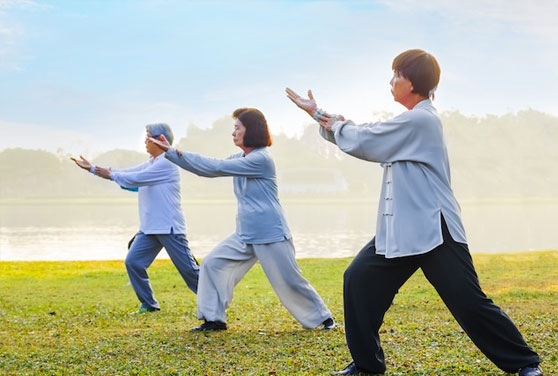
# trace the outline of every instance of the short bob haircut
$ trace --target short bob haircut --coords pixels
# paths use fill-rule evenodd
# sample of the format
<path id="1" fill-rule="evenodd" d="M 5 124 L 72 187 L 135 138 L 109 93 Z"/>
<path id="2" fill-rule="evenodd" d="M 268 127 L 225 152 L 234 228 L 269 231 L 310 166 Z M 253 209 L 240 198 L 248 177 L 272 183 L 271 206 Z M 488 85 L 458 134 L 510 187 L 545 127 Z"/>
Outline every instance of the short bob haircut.
<path id="1" fill-rule="evenodd" d="M 434 56 L 425 51 L 418 49 L 412 49 L 403 52 L 394 58 L 392 65 L 393 71 L 398 73 L 410 81 L 413 87 L 413 93 L 417 93 L 426 97 L 431 97 L 438 85 L 441 71 L 438 63 Z"/>
<path id="2" fill-rule="evenodd" d="M 269 131 L 266 119 L 262 112 L 254 108 L 238 108 L 233 112 L 232 117 L 239 120 L 246 129 L 243 141 L 243 145 L 246 147 L 254 147 L 254 148 L 270 146 L 272 145 L 272 138 Z"/>
<path id="3" fill-rule="evenodd" d="M 153 124 L 149 124 L 145 126 L 147 133 L 148 133 L 154 138 L 156 138 L 160 136 L 160 135 L 164 135 L 167 141 L 172 145 L 174 138 L 173 133 L 169 125 L 165 123 L 157 123 Z"/>

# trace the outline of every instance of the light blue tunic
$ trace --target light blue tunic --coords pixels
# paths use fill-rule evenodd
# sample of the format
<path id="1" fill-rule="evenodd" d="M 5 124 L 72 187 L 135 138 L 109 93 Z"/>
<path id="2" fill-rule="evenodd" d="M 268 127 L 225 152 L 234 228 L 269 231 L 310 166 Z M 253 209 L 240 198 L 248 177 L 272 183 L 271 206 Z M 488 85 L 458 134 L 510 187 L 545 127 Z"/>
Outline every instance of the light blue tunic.
<path id="1" fill-rule="evenodd" d="M 110 175 L 111 179 L 121 186 L 127 188 L 138 187 L 138 203 L 140 223 L 139 230 L 145 234 L 186 234 L 186 225 L 181 206 L 180 173 L 176 165 L 169 162 L 161 155 L 137 166 L 125 169 L 112 170 Z"/>
<path id="2" fill-rule="evenodd" d="M 430 251 L 442 243 L 441 215 L 443 215 L 452 238 L 458 242 L 466 243 L 466 237 L 460 214 L 460 208 L 452 190 L 448 156 L 443 136 L 442 124 L 430 99 L 419 102 L 414 108 L 388 121 L 356 125 L 350 120 L 336 122 L 330 132 L 320 127 L 320 134 L 327 140 L 336 144 L 342 151 L 360 159 L 380 163 L 384 170 L 382 186 L 377 217 L 375 246 L 377 253 L 392 258 L 422 254 Z"/>
<path id="3" fill-rule="evenodd" d="M 242 152 L 234 154 L 225 159 L 216 159 L 189 152 L 178 152 L 173 147 L 164 154 L 166 158 L 184 169 L 200 176 L 209 177 L 233 176 L 234 191 L 237 201 L 236 232 L 242 241 L 247 244 L 263 244 L 281 241 L 292 238 L 278 196 L 278 189 L 276 181 L 276 172 L 274 163 L 266 147 L 255 149 L 246 155 Z"/>

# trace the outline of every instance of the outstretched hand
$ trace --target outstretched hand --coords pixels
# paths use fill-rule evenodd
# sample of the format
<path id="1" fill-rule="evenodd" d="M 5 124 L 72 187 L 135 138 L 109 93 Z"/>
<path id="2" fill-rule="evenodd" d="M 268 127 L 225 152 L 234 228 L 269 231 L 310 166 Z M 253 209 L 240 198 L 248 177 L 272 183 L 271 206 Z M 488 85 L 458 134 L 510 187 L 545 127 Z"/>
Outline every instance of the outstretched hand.
<path id="1" fill-rule="evenodd" d="M 164 135 L 161 135 L 157 138 L 149 137 L 149 141 L 153 142 L 155 144 L 161 149 L 166 152 L 167 151 L 171 148 L 171 146 L 167 139 L 166 139 Z"/>
<path id="2" fill-rule="evenodd" d="M 69 158 L 76 163 L 76 165 L 85 170 L 90 171 L 93 165 L 87 160 L 82 156 L 80 154 L 80 158 L 79 160 L 74 157 Z M 106 179 L 110 179 L 111 169 L 112 168 L 105 168 L 97 166 L 96 165 L 94 172 L 94 174 L 102 178 Z"/>
<path id="3" fill-rule="evenodd" d="M 311 90 L 308 90 L 308 98 L 303 98 L 298 94 L 290 88 L 286 88 L 287 97 L 300 108 L 306 112 L 312 117 L 317 109 L 317 105 Z"/>
<path id="4" fill-rule="evenodd" d="M 307 112 L 310 116 L 314 118 L 322 127 L 328 131 L 332 131 L 332 126 L 335 122 L 340 120 L 343 121 L 346 119 L 341 115 L 330 114 L 322 110 L 317 108 L 317 105 L 311 90 L 308 90 L 308 98 L 303 98 L 298 94 L 291 89 L 290 88 L 286 88 L 287 97 L 300 108 Z"/>
<path id="5" fill-rule="evenodd" d="M 76 163 L 76 165 L 88 171 L 91 169 L 91 163 L 82 156 L 80 154 L 80 160 L 79 160 L 74 157 L 69 158 Z"/>

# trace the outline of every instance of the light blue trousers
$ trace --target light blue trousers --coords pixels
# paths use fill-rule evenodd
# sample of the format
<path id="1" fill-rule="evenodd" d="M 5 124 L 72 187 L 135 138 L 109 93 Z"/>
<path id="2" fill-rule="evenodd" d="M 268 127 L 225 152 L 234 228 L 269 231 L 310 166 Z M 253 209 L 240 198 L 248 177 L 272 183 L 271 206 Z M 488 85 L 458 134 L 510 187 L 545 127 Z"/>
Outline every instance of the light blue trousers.
<path id="1" fill-rule="evenodd" d="M 224 240 L 218 245 L 202 260 L 197 299 L 197 314 L 199 319 L 226 322 L 226 310 L 232 300 L 234 288 L 254 264 L 259 261 L 265 274 L 281 302 L 292 316 L 305 328 L 316 328 L 332 315 L 316 291 L 303 276 L 295 258 L 295 250 L 291 239 L 267 244 L 248 244 L 242 243 L 237 235 L 233 234 Z"/>
<path id="2" fill-rule="evenodd" d="M 150 283 L 147 270 L 161 250 L 164 247 L 170 258 L 184 280 L 189 289 L 196 293 L 198 288 L 199 268 L 198 264 L 191 252 L 185 234 L 159 234 L 147 235 L 138 231 L 131 245 L 125 261 L 127 272 L 132 286 L 143 307 L 151 310 L 160 309 L 160 305 L 154 296 L 153 290 Z"/>

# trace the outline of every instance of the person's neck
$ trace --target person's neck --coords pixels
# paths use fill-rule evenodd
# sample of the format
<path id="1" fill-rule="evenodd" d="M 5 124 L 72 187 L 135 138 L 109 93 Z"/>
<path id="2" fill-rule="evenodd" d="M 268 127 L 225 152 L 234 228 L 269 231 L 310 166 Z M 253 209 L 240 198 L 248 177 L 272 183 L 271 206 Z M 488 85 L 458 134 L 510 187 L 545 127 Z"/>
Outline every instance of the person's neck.
<path id="1" fill-rule="evenodd" d="M 242 149 L 245 155 L 247 155 L 256 148 L 252 147 L 249 147 L 241 146 L 240 148 Z"/>
<path id="2" fill-rule="evenodd" d="M 152 158 L 156 158 L 162 154 L 166 152 L 160 149 L 157 152 L 151 153 L 151 156 Z"/>
<path id="3" fill-rule="evenodd" d="M 414 94 L 409 97 L 409 98 L 405 103 L 401 103 L 409 110 L 410 110 L 416 106 L 416 105 L 424 100 L 428 99 L 429 98 L 419 94 Z"/>

